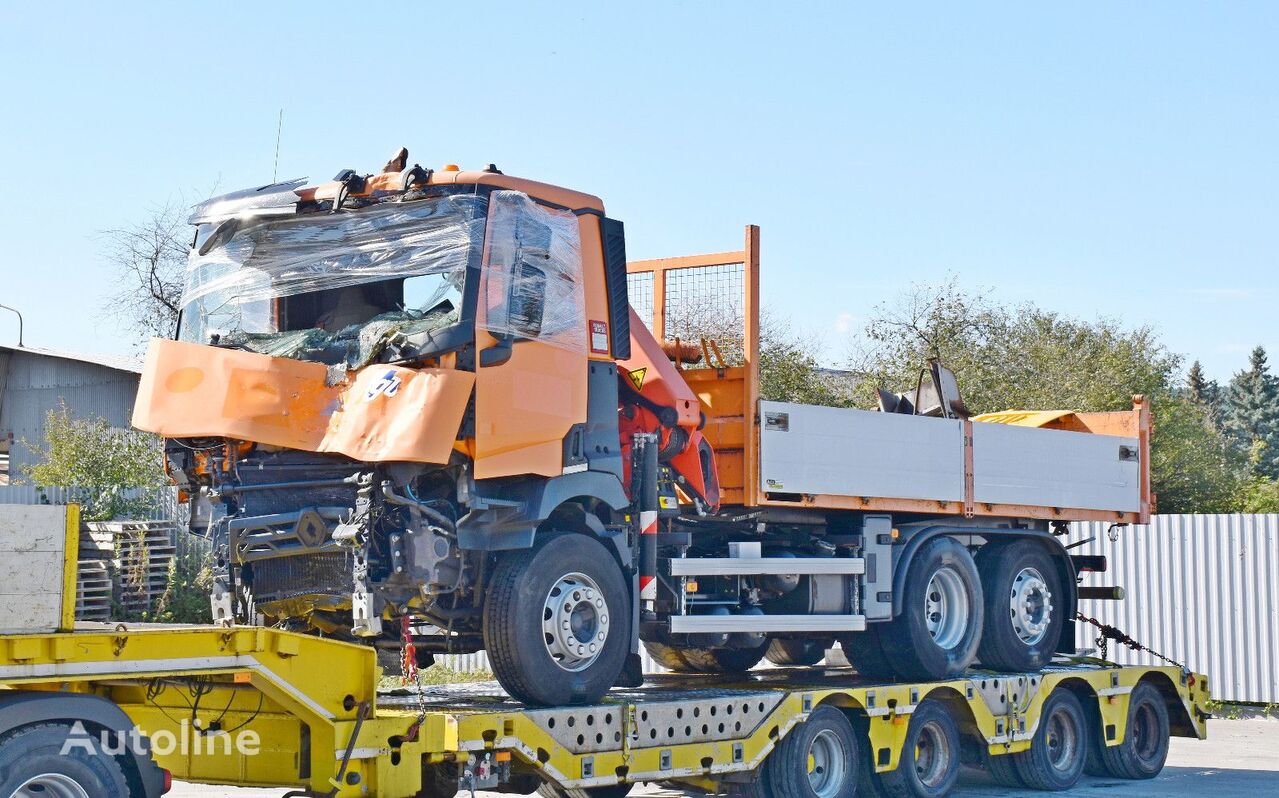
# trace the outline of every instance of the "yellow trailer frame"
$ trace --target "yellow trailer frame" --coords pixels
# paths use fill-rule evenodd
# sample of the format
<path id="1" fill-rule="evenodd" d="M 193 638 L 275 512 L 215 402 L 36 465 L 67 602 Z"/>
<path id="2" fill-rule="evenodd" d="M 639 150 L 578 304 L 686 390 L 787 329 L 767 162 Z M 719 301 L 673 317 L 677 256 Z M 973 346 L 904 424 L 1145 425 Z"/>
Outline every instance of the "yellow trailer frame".
<path id="1" fill-rule="evenodd" d="M 380 671 L 370 648 L 267 628 L 121 627 L 0 637 L 0 689 L 101 695 L 119 707 L 148 737 L 181 743 L 172 751 L 156 751 L 156 761 L 179 779 L 222 785 L 295 787 L 323 796 L 412 796 L 433 786 L 423 783 L 424 764 L 456 762 L 470 775 L 500 768 L 572 789 L 648 781 L 681 782 L 704 790 L 747 779 L 780 740 L 818 706 L 832 704 L 855 717 L 878 772 L 897 768 L 911 713 L 925 700 L 941 700 L 954 715 L 966 735 L 997 756 L 1029 749 L 1047 696 L 1054 690 L 1071 689 L 1093 708 L 1107 746 L 1122 744 L 1127 734 L 1128 696 L 1139 683 L 1151 682 L 1166 700 L 1173 735 L 1205 737 L 1209 695 L 1207 678 L 1172 667 L 1120 667 L 1093 660 L 1065 661 L 1041 673 L 1013 675 L 977 671 L 957 680 L 925 683 L 874 683 L 842 668 L 761 670 L 740 676 L 655 677 L 641 689 L 614 692 L 600 705 L 534 710 L 510 701 L 495 687 L 448 686 L 429 690 L 421 707 L 415 694 L 378 693 Z M 256 754 L 237 750 L 232 738 L 252 732 L 261 743 Z M 416 735 L 412 734 L 421 708 L 426 709 Z"/>

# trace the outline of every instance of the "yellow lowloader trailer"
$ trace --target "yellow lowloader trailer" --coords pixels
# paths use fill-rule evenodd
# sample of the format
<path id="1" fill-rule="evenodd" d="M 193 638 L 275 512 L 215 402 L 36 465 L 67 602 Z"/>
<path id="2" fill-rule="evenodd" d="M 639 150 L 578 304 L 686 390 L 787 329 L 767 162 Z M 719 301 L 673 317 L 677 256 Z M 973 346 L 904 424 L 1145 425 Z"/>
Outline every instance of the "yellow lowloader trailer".
<path id="1" fill-rule="evenodd" d="M 1130 779 L 1155 777 L 1163 767 L 1170 735 L 1205 737 L 1209 691 L 1206 677 L 1174 667 L 1121 667 L 1088 658 L 1060 659 L 1043 672 L 1010 675 L 976 670 L 949 681 L 896 683 L 863 679 L 849 668 L 760 670 L 748 674 L 652 677 L 641 688 L 613 691 L 598 705 L 531 709 L 509 699 L 493 684 L 379 690 L 380 671 L 372 648 L 261 627 L 74 625 L 75 508 L 29 508 L 0 516 L 0 527 L 48 528 L 44 514 L 61 512 L 59 534 L 39 535 L 21 551 L 0 551 L 6 574 L 0 632 L 0 796 L 75 798 L 161 795 L 173 778 L 209 784 L 280 787 L 297 796 L 447 796 L 477 790 L 618 798 L 639 782 L 657 782 L 695 791 L 801 798 L 944 795 L 953 789 L 961 761 L 986 766 L 1001 782 L 1039 789 L 1065 789 L 1085 771 Z M 43 593 L 13 592 L 25 580 Z"/>

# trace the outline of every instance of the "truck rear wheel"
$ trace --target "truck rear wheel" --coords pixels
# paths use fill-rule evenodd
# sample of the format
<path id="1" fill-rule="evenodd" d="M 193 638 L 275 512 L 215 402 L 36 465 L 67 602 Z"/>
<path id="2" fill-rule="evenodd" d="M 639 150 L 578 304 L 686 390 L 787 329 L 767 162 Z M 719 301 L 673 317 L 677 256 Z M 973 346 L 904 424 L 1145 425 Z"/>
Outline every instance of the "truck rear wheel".
<path id="1" fill-rule="evenodd" d="M 1090 772 L 1102 772 L 1116 778 L 1127 779 L 1151 779 L 1162 770 L 1168 754 L 1170 739 L 1170 727 L 1167 707 L 1159 690 L 1149 683 L 1139 683 L 1129 696 L 1127 732 L 1122 743 L 1106 747 L 1102 733 L 1093 735 L 1094 742 L 1088 768 Z"/>
<path id="2" fill-rule="evenodd" d="M 901 614 L 892 621 L 883 623 L 879 635 L 886 655 L 897 675 L 904 679 L 923 680 L 952 679 L 973 664 L 980 642 L 983 619 L 982 587 L 973 557 L 963 545 L 950 537 L 940 536 L 925 542 L 909 564 L 906 575 Z"/>
<path id="3" fill-rule="evenodd" d="M 101 796 L 123 796 L 131 794 L 128 781 L 115 757 L 100 752 L 99 740 L 72 735 L 72 726 L 62 723 L 43 723 L 13 731 L 0 742 L 0 795 L 16 798 L 97 798 Z"/>
<path id="4" fill-rule="evenodd" d="M 891 678 L 894 674 L 893 663 L 885 652 L 880 637 L 881 624 L 872 624 L 864 631 L 850 634 L 840 638 L 840 644 L 846 658 L 859 675 L 869 678 L 882 679 Z"/>
<path id="5" fill-rule="evenodd" d="M 784 666 L 803 666 L 814 665 L 824 660 L 826 650 L 834 644 L 834 640 L 830 638 L 811 639 L 805 638 L 773 638 L 769 643 L 764 656 L 775 665 Z"/>
<path id="6" fill-rule="evenodd" d="M 689 648 L 672 646 L 658 642 L 644 641 L 645 648 L 656 663 L 662 667 L 678 673 L 742 673 L 751 669 L 764 658 L 767 645 L 748 649 L 722 648 Z"/>
<path id="7" fill-rule="evenodd" d="M 984 599 L 984 626 L 977 658 L 984 667 L 1006 672 L 1038 671 L 1049 663 L 1061 636 L 1065 619 L 1063 611 L 1066 598 L 1060 574 L 1047 551 L 1035 541 L 1023 540 L 1015 542 L 987 544 L 977 558 Z"/>
<path id="8" fill-rule="evenodd" d="M 533 549 L 504 553 L 498 561 L 484 608 L 484 641 L 496 678 L 513 698 L 532 705 L 555 706 L 589 703 L 599 700 L 616 681 L 624 665 L 629 646 L 630 600 L 620 568 L 600 541 L 582 534 L 559 534 L 539 542 Z"/>
<path id="9" fill-rule="evenodd" d="M 860 759 L 859 742 L 847 717 L 840 710 L 827 706 L 820 706 L 811 713 L 807 720 L 791 730 L 768 757 L 762 776 L 767 779 L 767 791 L 775 798 L 853 798 L 857 793 Z"/>

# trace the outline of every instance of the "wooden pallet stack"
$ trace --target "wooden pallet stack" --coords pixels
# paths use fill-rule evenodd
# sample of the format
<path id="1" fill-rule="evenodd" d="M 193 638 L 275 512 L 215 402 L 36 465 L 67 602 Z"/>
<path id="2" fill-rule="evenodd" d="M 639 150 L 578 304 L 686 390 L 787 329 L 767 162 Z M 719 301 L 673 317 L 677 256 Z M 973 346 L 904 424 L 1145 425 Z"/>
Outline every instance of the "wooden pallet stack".
<path id="1" fill-rule="evenodd" d="M 75 616 L 77 620 L 106 622 L 111 619 L 113 587 L 108 560 L 82 558 L 78 563 L 77 591 Z"/>
<path id="2" fill-rule="evenodd" d="M 176 528 L 173 521 L 102 521 L 85 523 L 82 528 L 80 554 L 82 563 L 100 563 L 107 567 L 112 588 L 108 601 L 108 613 L 112 602 L 128 615 L 136 615 L 152 611 L 165 590 L 169 571 L 176 554 L 174 543 Z M 84 578 L 83 569 L 81 584 L 87 612 L 91 606 L 93 612 L 100 613 L 100 600 Z M 93 565 L 89 567 L 94 576 L 100 576 L 99 566 Z"/>

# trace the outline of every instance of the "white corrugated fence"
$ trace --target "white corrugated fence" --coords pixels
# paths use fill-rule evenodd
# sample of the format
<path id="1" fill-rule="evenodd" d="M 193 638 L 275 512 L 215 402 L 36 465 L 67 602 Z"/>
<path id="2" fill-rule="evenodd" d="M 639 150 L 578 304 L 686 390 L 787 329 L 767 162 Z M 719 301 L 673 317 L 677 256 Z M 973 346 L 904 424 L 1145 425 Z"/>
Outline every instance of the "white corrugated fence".
<path id="1" fill-rule="evenodd" d="M 1144 645 L 1209 676 L 1210 690 L 1216 699 L 1246 702 L 1279 702 L 1279 519 L 1279 514 L 1155 515 L 1150 525 L 1120 528 L 1114 543 L 1107 538 L 1108 523 L 1073 524 L 1072 540 L 1094 539 L 1073 553 L 1105 554 L 1109 559 L 1108 573 L 1087 575 L 1084 585 L 1119 585 L 1128 591 L 1125 601 L 1082 601 L 1081 612 L 1119 628 Z M 1109 658 L 1124 664 L 1160 664 L 1156 658 L 1110 643 Z M 1078 645 L 1095 648 L 1096 628 L 1079 623 Z"/>

